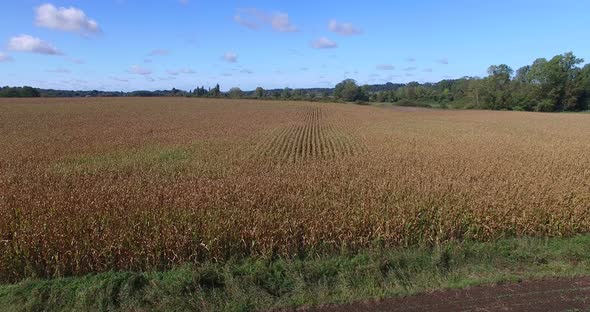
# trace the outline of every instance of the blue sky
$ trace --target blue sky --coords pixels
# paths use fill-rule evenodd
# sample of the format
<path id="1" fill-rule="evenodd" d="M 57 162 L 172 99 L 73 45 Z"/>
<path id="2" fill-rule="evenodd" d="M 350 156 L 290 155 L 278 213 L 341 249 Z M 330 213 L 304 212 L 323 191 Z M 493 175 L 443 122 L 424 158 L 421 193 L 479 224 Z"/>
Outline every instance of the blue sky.
<path id="1" fill-rule="evenodd" d="M 118 90 L 192 89 L 198 85 L 211 86 L 219 82 L 223 91 L 235 86 L 248 90 L 261 86 L 268 88 L 330 87 L 345 78 L 352 78 L 361 83 L 407 82 L 411 81 L 430 82 L 465 76 L 484 76 L 488 65 L 505 63 L 516 69 L 541 57 L 549 57 L 572 50 L 578 57 L 590 60 L 590 28 L 588 24 L 589 1 L 506 0 L 488 1 L 453 0 L 443 1 L 276 1 L 128 0 L 76 0 L 62 1 L 6 0 L 0 13 L 0 85 L 30 85 L 44 88 Z"/>

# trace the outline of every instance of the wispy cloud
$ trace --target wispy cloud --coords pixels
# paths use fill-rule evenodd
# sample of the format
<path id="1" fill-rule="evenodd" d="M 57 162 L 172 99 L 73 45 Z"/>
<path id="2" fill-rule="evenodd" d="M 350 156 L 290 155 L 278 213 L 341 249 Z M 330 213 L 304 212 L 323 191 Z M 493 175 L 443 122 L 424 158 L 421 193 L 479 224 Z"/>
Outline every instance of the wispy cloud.
<path id="1" fill-rule="evenodd" d="M 101 29 L 96 21 L 86 16 L 85 12 L 80 9 L 73 7 L 66 8 L 62 7 L 57 8 L 53 5 L 48 3 L 49 4 L 44 4 L 36 8 L 36 25 L 42 27 L 63 31 L 76 32 L 83 34 L 89 34 L 100 33 Z"/>
<path id="2" fill-rule="evenodd" d="M 52 73 L 67 74 L 71 72 L 69 69 L 63 67 L 60 67 L 56 68 L 48 70 L 46 71 Z"/>
<path id="3" fill-rule="evenodd" d="M 234 21 L 239 24 L 247 28 L 256 30 L 260 28 L 260 25 L 254 21 L 249 20 L 244 18 L 240 15 L 235 15 L 234 17 Z"/>
<path id="4" fill-rule="evenodd" d="M 84 60 L 77 58 L 73 58 L 70 57 L 66 58 L 67 61 L 74 64 L 84 64 Z"/>
<path id="5" fill-rule="evenodd" d="M 182 69 L 172 70 L 168 70 L 167 72 L 168 74 L 173 76 L 177 76 L 181 74 L 194 74 L 195 72 L 195 71 L 189 68 L 180 68 Z"/>
<path id="6" fill-rule="evenodd" d="M 267 13 L 258 9 L 252 8 L 247 9 L 240 9 L 234 16 L 234 21 L 239 24 L 247 28 L 255 30 L 260 29 L 264 25 L 270 25 L 275 30 L 281 32 L 294 32 L 298 31 L 297 26 L 293 25 L 288 14 L 283 12 Z"/>
<path id="7" fill-rule="evenodd" d="M 248 69 L 243 69 L 239 72 L 246 74 L 253 74 L 253 71 Z"/>
<path id="8" fill-rule="evenodd" d="M 238 56 L 236 53 L 232 52 L 226 52 L 222 57 L 226 62 L 235 63 L 237 62 Z"/>
<path id="9" fill-rule="evenodd" d="M 413 66 L 409 67 L 407 67 L 402 70 L 406 71 L 414 71 L 418 69 L 417 67 Z"/>
<path id="10" fill-rule="evenodd" d="M 337 43 L 325 37 L 321 37 L 321 38 L 314 40 L 311 44 L 312 48 L 319 49 L 325 49 L 336 48 L 338 47 Z"/>
<path id="11" fill-rule="evenodd" d="M 439 59 L 438 58 L 437 63 L 445 65 L 449 64 L 448 58 L 444 57 L 444 58 Z"/>
<path id="12" fill-rule="evenodd" d="M 393 65 L 389 64 L 378 64 L 377 66 L 376 64 L 376 69 L 381 70 L 393 70 L 396 68 Z"/>
<path id="13" fill-rule="evenodd" d="M 156 50 L 152 50 L 149 54 L 149 56 L 166 56 L 170 54 L 171 53 L 167 50 L 163 49 L 154 49 Z"/>
<path id="14" fill-rule="evenodd" d="M 111 76 L 110 79 L 120 82 L 124 82 L 126 83 L 130 81 L 127 79 L 122 78 L 114 76 Z"/>
<path id="15" fill-rule="evenodd" d="M 9 50 L 21 52 L 29 52 L 41 54 L 52 55 L 58 55 L 62 53 L 50 43 L 29 35 L 24 34 L 14 37 L 9 40 L 8 47 Z"/>
<path id="16" fill-rule="evenodd" d="M 252 29 L 259 29 L 262 25 L 268 21 L 267 15 L 263 12 L 257 9 L 253 8 L 247 9 L 239 9 L 237 13 L 235 14 L 234 19 L 237 23 L 245 27 Z"/>
<path id="17" fill-rule="evenodd" d="M 412 57 L 408 57 L 407 59 L 406 57 L 406 61 L 412 63 L 416 61 L 416 59 Z"/>
<path id="18" fill-rule="evenodd" d="M 272 28 L 280 32 L 295 32 L 298 30 L 290 21 L 288 14 L 284 13 L 277 13 L 272 16 L 271 21 Z"/>
<path id="19" fill-rule="evenodd" d="M 426 68 L 421 71 L 425 72 L 433 72 L 433 69 L 431 68 Z"/>
<path id="20" fill-rule="evenodd" d="M 189 68 L 183 68 L 179 70 L 180 73 L 185 74 L 193 74 L 197 73 L 193 70 Z"/>
<path id="21" fill-rule="evenodd" d="M 144 68 L 141 67 L 137 65 L 133 65 L 128 71 L 129 73 L 139 75 L 147 76 L 152 74 L 152 72 L 150 69 Z"/>
<path id="22" fill-rule="evenodd" d="M 344 36 L 348 36 L 360 34 L 362 33 L 362 31 L 351 23 L 341 23 L 334 19 L 333 19 L 329 21 L 328 25 L 328 29 L 331 31 Z"/>
<path id="23" fill-rule="evenodd" d="M 6 54 L 7 53 L 0 52 L 0 62 L 9 62 L 14 60 L 10 55 Z"/>

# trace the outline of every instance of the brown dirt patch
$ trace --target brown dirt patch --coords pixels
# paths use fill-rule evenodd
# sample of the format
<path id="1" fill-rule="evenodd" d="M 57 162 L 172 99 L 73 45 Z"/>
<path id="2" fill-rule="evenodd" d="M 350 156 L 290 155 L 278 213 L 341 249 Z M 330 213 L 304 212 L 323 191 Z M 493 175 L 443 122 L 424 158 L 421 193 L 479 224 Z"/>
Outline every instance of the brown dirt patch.
<path id="1" fill-rule="evenodd" d="M 353 303 L 348 305 L 330 306 L 306 309 L 306 311 L 336 312 L 373 311 L 590 311 L 590 276 L 571 279 L 558 279 L 527 281 L 514 284 L 475 287 L 458 290 L 437 291 L 421 295 L 399 298 L 395 298 L 378 301 Z"/>

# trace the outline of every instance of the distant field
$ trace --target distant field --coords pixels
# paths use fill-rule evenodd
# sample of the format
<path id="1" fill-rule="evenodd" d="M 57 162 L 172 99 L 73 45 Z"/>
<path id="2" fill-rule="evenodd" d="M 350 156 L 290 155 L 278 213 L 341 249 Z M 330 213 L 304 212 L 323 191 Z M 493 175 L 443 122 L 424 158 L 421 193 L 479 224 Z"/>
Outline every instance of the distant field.
<path id="1" fill-rule="evenodd" d="M 294 257 L 387 247 L 429 245 L 464 239 L 485 241 L 514 236 L 566 236 L 590 232 L 590 114 L 552 114 L 486 111 L 406 110 L 342 104 L 171 98 L 87 98 L 83 99 L 0 99 L 0 281 L 14 281 L 29 277 L 56 277 L 114 270 L 163 270 L 183 264 L 251 257 Z"/>

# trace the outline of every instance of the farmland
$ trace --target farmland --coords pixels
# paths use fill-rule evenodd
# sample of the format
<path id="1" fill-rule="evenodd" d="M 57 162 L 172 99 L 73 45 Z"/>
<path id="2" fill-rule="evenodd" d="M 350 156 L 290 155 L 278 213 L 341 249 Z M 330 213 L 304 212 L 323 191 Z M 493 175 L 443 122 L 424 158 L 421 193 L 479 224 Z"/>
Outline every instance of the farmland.
<path id="1" fill-rule="evenodd" d="M 590 126 L 587 115 L 552 115 L 498 112 L 429 111 L 405 112 L 349 105 L 239 101 L 138 99 L 86 100 L 4 101 L 0 107 L 2 128 L 1 185 L 3 191 L 0 226 L 2 255 L 0 270 L 3 279 L 16 279 L 31 276 L 59 276 L 110 270 L 164 269 L 187 262 L 235 257 L 279 255 L 292 257 L 302 253 L 319 253 L 366 248 L 378 243 L 388 247 L 438 243 L 456 239 L 490 240 L 513 235 L 565 236 L 590 230 L 590 145 L 586 139 Z"/>
<path id="2" fill-rule="evenodd" d="M 564 237 L 590 232 L 590 115 L 486 111 L 407 110 L 343 104 L 172 98 L 89 98 L 81 99 L 0 99 L 0 276 L 1 281 L 12 282 L 31 277 L 51 278 L 110 271 L 162 271 L 183 265 L 251 258 L 297 258 L 383 248 L 436 245 L 456 241 L 490 241 L 514 237 Z"/>

